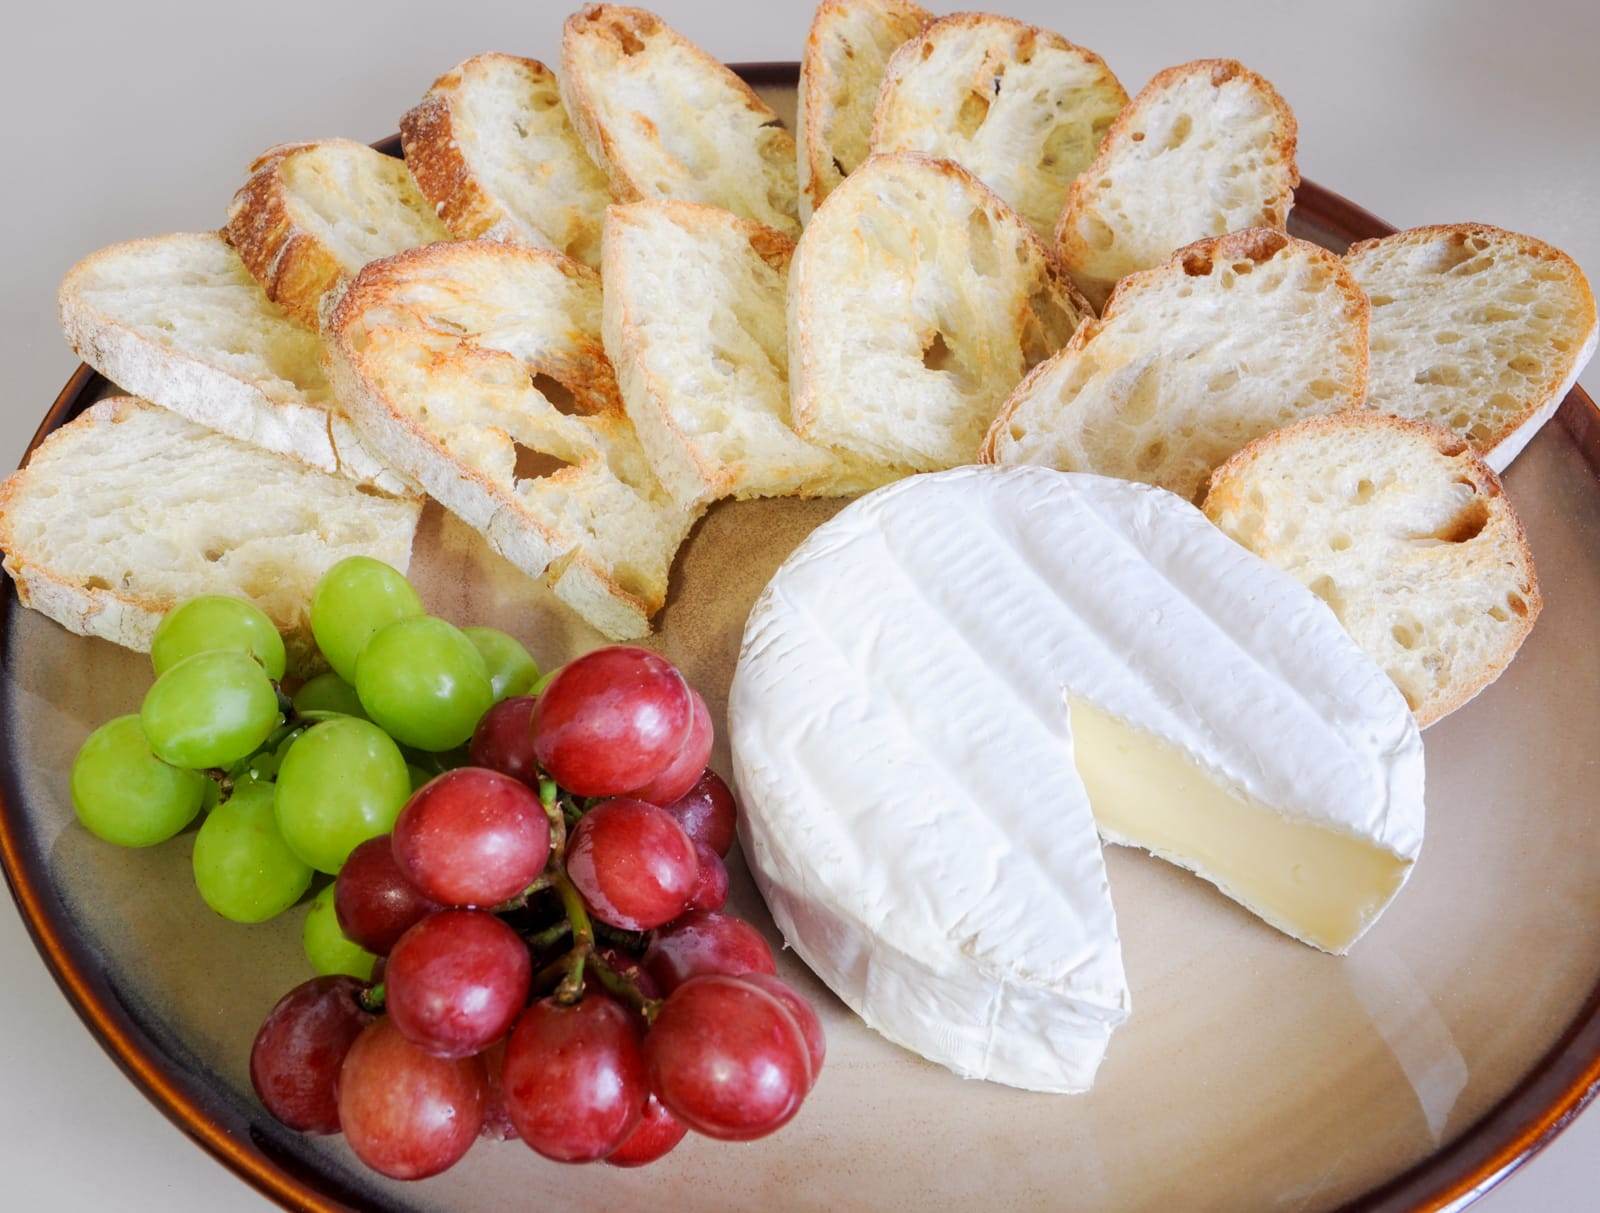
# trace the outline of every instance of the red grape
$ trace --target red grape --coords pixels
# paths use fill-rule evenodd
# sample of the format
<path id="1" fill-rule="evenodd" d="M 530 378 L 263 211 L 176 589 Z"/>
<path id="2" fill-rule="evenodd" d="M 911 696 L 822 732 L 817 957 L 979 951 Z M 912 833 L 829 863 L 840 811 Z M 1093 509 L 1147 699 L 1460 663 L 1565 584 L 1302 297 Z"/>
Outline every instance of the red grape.
<path id="1" fill-rule="evenodd" d="M 328 1134 L 340 1130 L 336 1086 L 339 1070 L 353 1041 L 374 1017 L 357 1001 L 364 985 L 348 976 L 322 976 L 306 981 L 286 994 L 268 1015 L 255 1037 L 250 1056 L 250 1078 L 259 1098 L 273 1116 L 288 1127 L 305 1133 Z"/>
<path id="2" fill-rule="evenodd" d="M 698 879 L 699 867 L 692 842 L 664 810 L 637 800 L 618 798 L 600 803 L 583 816 L 570 837 L 566 854 L 567 874 L 601 922 L 627 930 L 647 930 L 675 919 L 684 909 Z"/>
<path id="3" fill-rule="evenodd" d="M 751 1140 L 775 1131 L 795 1115 L 813 1081 L 804 1033 L 780 1000 L 735 976 L 713 975 L 694 978 L 670 994 L 645 1039 L 645 1053 L 652 1089 L 675 1118 L 690 1128 L 720 1140 Z"/>
<path id="4" fill-rule="evenodd" d="M 517 780 L 486 768 L 468 767 L 449 771 L 425 785 L 410 798 L 395 824 L 391 842 L 400 871 L 423 894 L 442 904 L 457 906 L 492 906 L 522 892 L 546 867 L 550 851 L 550 823 L 534 791 Z"/>
<path id="5" fill-rule="evenodd" d="M 689 688 L 693 707 L 689 732 L 677 755 L 651 781 L 629 794 L 634 798 L 662 806 L 672 803 L 691 790 L 704 772 L 710 757 L 714 736 L 713 723 L 707 706 L 698 692 Z"/>
<path id="6" fill-rule="evenodd" d="M 352 851 L 337 876 L 334 897 L 336 917 L 344 935 L 364 949 L 381 957 L 387 955 L 399 938 L 414 924 L 442 907 L 418 891 L 405 877 L 394 858 L 390 835 L 382 835 L 363 842 Z"/>
<path id="7" fill-rule="evenodd" d="M 528 947 L 513 929 L 492 914 L 469 910 L 444 910 L 425 919 L 405 933 L 392 950 L 386 973 L 386 1008 L 397 1029 L 411 1042 L 440 1057 L 457 1058 L 479 1053 L 506 1034 L 525 1004 L 532 975 Z"/>
<path id="8" fill-rule="evenodd" d="M 687 1128 L 676 1120 L 652 1093 L 648 1098 L 643 1117 L 637 1126 L 618 1148 L 603 1160 L 612 1166 L 625 1167 L 643 1166 L 660 1158 L 675 1148 L 687 1133 Z"/>
<path id="9" fill-rule="evenodd" d="M 670 994 L 691 978 L 713 974 L 737 976 L 753 972 L 775 975 L 776 967 L 770 947 L 758 931 L 747 922 L 727 914 L 713 911 L 692 911 L 654 934 L 644 955 L 643 966 L 662 991 Z"/>
<path id="10" fill-rule="evenodd" d="M 484 1121 L 479 1135 L 489 1140 L 506 1141 L 517 1138 L 517 1133 L 506 1105 L 503 1082 L 503 1072 L 506 1049 L 506 1042 L 502 1040 L 481 1054 L 486 1076 L 486 1093 Z"/>
<path id="11" fill-rule="evenodd" d="M 565 789 L 581 796 L 623 795 L 650 782 L 677 757 L 689 733 L 693 710 L 690 688 L 675 667 L 658 655 L 634 646 L 612 646 L 593 651 L 561 668 L 539 696 L 533 715 L 534 750 L 541 768 Z"/>
<path id="12" fill-rule="evenodd" d="M 550 997 L 532 1005 L 519 1020 L 508 1045 L 503 1080 L 508 1110 L 521 1138 L 538 1153 L 561 1162 L 591 1162 L 612 1152 L 628 1138 L 642 1117 L 649 1092 L 636 1017 L 612 998 L 591 989 L 575 1005 L 562 1005 Z"/>
<path id="13" fill-rule="evenodd" d="M 826 1056 L 826 1040 L 819 1017 L 810 1003 L 791 987 L 774 975 L 753 972 L 744 974 L 741 979 L 767 992 L 780 1001 L 794 1018 L 805 1039 L 809 1055 L 813 1085 L 820 1074 Z"/>
<path id="14" fill-rule="evenodd" d="M 726 868 L 722 860 L 714 850 L 702 842 L 695 842 L 698 865 L 698 872 L 696 884 L 687 904 L 690 910 L 721 910 L 726 902 L 729 890 L 729 880 Z"/>
<path id="15" fill-rule="evenodd" d="M 736 810 L 734 799 L 724 780 L 715 772 L 707 769 L 694 786 L 679 799 L 665 807 L 692 840 L 705 843 L 723 857 L 727 855 L 735 836 Z"/>
<path id="16" fill-rule="evenodd" d="M 661 992 L 654 979 L 642 969 L 640 959 L 611 946 L 598 948 L 595 954 L 615 972 L 631 981 L 647 999 L 661 996 Z"/>
<path id="17" fill-rule="evenodd" d="M 370 1024 L 351 1046 L 338 1079 L 338 1106 L 342 1129 L 350 1148 L 368 1167 L 394 1179 L 414 1180 L 441 1173 L 465 1155 L 482 1127 L 486 1084 L 483 1062 L 477 1056 L 451 1060 L 433 1056 L 405 1039 L 386 1015 Z"/>
<path id="18" fill-rule="evenodd" d="M 533 747 L 532 720 L 536 699 L 528 695 L 505 699 L 491 708 L 481 719 L 469 744 L 469 758 L 474 765 L 494 770 L 530 785 L 536 785 L 540 773 Z"/>

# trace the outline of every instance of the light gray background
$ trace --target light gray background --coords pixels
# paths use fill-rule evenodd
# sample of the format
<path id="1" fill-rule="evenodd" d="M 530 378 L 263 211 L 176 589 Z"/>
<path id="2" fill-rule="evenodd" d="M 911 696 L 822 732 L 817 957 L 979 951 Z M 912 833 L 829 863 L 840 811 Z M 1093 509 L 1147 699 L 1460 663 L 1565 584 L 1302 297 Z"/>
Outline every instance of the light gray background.
<path id="1" fill-rule="evenodd" d="M 0 466 L 14 466 L 45 408 L 76 363 L 54 325 L 54 287 L 75 258 L 114 240 L 169 231 L 216 228 L 251 156 L 274 142 L 336 134 L 367 140 L 389 133 L 436 75 L 476 51 L 503 50 L 554 61 L 565 4 L 460 0 L 416 6 L 286 0 L 273 4 L 142 5 L 118 0 L 80 0 L 14 9 L 0 43 L 0 231 L 7 233 L 0 345 L 8 390 L 0 407 Z M 1236 56 L 1275 82 L 1299 117 L 1301 171 L 1399 225 L 1474 219 L 1533 233 L 1570 251 L 1593 277 L 1600 273 L 1600 151 L 1592 128 L 1600 112 L 1600 5 L 1593 0 L 1355 0 L 1321 5 L 1230 0 L 1065 5 L 1059 0 L 1001 0 L 998 7 L 1101 52 L 1131 92 L 1162 66 L 1201 56 Z M 8 901 L 0 915 L 0 1204 L 30 1210 L 255 1210 L 270 1207 L 169 1125 L 125 1080 L 81 1026 L 47 975 Z M 657 0 L 662 15 L 723 60 L 798 59 L 812 8 L 808 1 Z M 1489 1212 L 1600 1209 L 1600 1113 L 1593 1113 L 1477 1207 Z M 1583 381 L 1594 394 L 1600 379 L 1592 370 Z"/>

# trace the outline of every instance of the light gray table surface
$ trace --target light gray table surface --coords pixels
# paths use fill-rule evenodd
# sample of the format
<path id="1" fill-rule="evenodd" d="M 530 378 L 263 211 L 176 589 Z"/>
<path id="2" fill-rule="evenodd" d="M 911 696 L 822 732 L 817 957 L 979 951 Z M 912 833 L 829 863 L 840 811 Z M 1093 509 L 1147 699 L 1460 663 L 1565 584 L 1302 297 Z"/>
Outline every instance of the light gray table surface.
<path id="1" fill-rule="evenodd" d="M 565 4 L 468 0 L 422 5 L 283 0 L 278 4 L 178 5 L 81 0 L 11 9 L 0 45 L 0 231 L 4 231 L 0 465 L 14 466 L 47 405 L 76 362 L 55 328 L 54 287 L 72 261 L 103 244 L 137 235 L 216 228 L 251 156 L 274 142 L 337 134 L 368 140 L 389 133 L 437 74 L 476 51 L 506 50 L 554 62 Z M 1533 233 L 1566 249 L 1594 276 L 1600 273 L 1600 142 L 1600 5 L 1593 0 L 1356 0 L 1328 5 L 1238 0 L 1070 5 L 1046 0 L 1008 0 L 1001 8 L 1101 52 L 1131 91 L 1162 66 L 1201 56 L 1235 56 L 1272 79 L 1298 114 L 1301 172 L 1401 226 L 1472 219 Z M 10 902 L 0 914 L 0 1208 L 27 1210 L 256 1211 L 270 1206 L 187 1140 L 130 1085 L 82 1027 L 46 973 Z M 657 0 L 662 15 L 724 61 L 798 59 L 811 13 L 809 2 Z M 1490 1212 L 1600 1209 L 1600 1112 L 1590 1112 L 1551 1147 L 1474 1207 Z M 1583 380 L 1592 394 L 1600 388 L 1594 369 Z"/>

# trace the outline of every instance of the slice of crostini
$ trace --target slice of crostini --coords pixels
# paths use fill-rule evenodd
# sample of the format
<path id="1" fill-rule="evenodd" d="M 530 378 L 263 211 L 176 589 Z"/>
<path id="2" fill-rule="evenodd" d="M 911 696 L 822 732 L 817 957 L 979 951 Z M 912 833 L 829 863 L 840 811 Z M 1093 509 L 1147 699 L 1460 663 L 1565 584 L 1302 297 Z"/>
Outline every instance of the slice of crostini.
<path id="1" fill-rule="evenodd" d="M 1461 438 L 1443 427 L 1362 411 L 1309 419 L 1258 439 L 1229 459 L 1213 476 L 1203 509 L 1220 528 L 1259 556 L 1296 577 L 1327 602 L 1350 635 L 1395 681 L 1423 728 L 1460 707 L 1501 675 L 1531 630 L 1543 604 L 1524 530 L 1492 469 Z"/>

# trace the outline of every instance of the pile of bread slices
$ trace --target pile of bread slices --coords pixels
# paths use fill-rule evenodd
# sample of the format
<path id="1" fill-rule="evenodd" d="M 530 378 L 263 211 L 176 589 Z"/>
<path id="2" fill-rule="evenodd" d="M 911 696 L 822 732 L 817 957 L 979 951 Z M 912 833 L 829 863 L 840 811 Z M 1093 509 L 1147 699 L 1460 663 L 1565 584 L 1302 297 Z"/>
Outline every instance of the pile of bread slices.
<path id="1" fill-rule="evenodd" d="M 141 647 L 168 602 L 206 589 L 261 599 L 290 633 L 304 632 L 303 591 L 333 559 L 363 549 L 403 567 L 423 492 L 463 519 L 609 638 L 641 637 L 665 600 L 673 555 L 708 504 L 727 497 L 856 494 L 902 476 L 977 462 L 1041 464 L 1150 482 L 1197 502 L 1230 535 L 1309 584 L 1398 683 L 1423 724 L 1461 704 L 1509 662 L 1541 606 L 1530 553 L 1496 477 L 1564 397 L 1596 343 L 1596 304 L 1577 266 L 1538 240 L 1475 224 L 1420 228 L 1335 254 L 1285 234 L 1297 179 L 1295 118 L 1272 85 L 1237 62 L 1205 59 L 1160 71 L 1132 100 L 1102 58 L 1050 32 L 983 13 L 934 18 L 907 0 L 823 0 L 803 53 L 797 139 L 745 83 L 647 11 L 602 3 L 568 19 L 558 74 L 534 60 L 482 54 L 444 74 L 401 122 L 404 161 L 345 140 L 282 144 L 255 160 L 220 232 L 157 237 L 103 249 L 72 269 L 60 290 L 62 326 L 81 357 L 138 399 L 103 403 L 54 435 L 3 491 L 0 543 L 23 598 L 74 629 Z"/>

